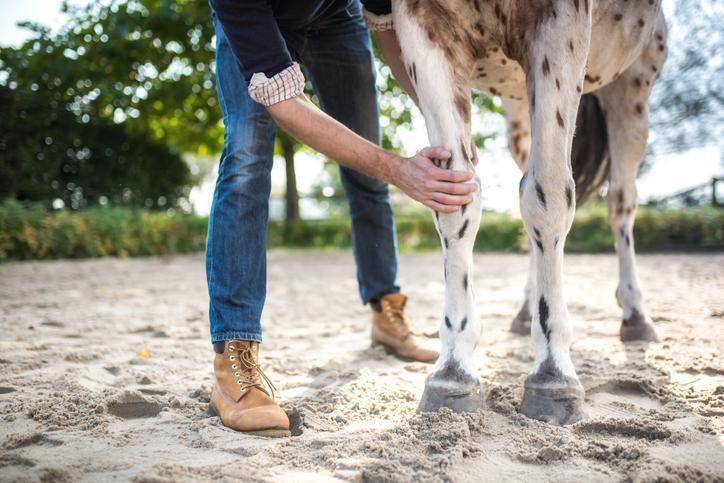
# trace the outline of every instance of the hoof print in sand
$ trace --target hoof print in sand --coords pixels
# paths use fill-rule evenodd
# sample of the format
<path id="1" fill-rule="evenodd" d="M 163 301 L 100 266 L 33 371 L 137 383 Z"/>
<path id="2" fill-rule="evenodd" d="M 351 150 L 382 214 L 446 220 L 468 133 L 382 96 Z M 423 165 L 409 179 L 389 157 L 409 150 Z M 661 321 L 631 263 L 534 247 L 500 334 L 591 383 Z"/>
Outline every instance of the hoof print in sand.
<path id="1" fill-rule="evenodd" d="M 303 432 L 304 418 L 301 412 L 296 408 L 284 408 L 290 423 L 290 428 L 291 436 L 300 436 Z"/>
<path id="2" fill-rule="evenodd" d="M 651 395 L 657 391 L 650 382 L 631 379 L 617 379 L 604 382 L 587 390 L 587 400 L 592 418 L 628 418 L 640 414 L 647 414 L 652 411 L 656 411 L 662 407 L 663 403 Z"/>
<path id="3" fill-rule="evenodd" d="M 620 436 L 641 439 L 645 439 L 651 441 L 668 439 L 672 436 L 672 432 L 659 423 L 649 422 L 638 419 L 607 419 L 603 420 L 585 421 L 578 424 L 575 428 L 576 432 L 587 433 L 601 433 L 613 436 Z"/>
<path id="4" fill-rule="evenodd" d="M 145 399 L 142 395 L 137 392 L 131 391 L 126 391 L 107 403 L 109 413 L 124 419 L 130 419 L 150 417 L 156 416 L 161 411 L 162 406 L 155 402 Z"/>
<path id="5" fill-rule="evenodd" d="M 22 448 L 34 445 L 55 447 L 63 444 L 62 441 L 52 439 L 38 432 L 32 433 L 10 435 L 2 444 L 2 448 L 6 450 L 10 450 Z"/>

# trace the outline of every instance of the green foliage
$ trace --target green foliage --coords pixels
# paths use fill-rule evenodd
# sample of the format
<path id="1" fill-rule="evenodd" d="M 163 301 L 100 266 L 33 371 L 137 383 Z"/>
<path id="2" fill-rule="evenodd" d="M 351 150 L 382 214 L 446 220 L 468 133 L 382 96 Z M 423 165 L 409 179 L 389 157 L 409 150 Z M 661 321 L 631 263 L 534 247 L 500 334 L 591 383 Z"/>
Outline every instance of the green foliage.
<path id="1" fill-rule="evenodd" d="M 162 207 L 175 206 L 188 195 L 190 176 L 189 168 L 178 155 L 159 142 L 151 140 L 144 136 L 126 132 L 122 126 L 108 121 L 85 123 L 66 110 L 48 112 L 48 99 L 27 92 L 0 87 L 0 112 L 9 114 L 0 116 L 0 198 L 37 201 L 61 199 L 66 206 L 76 209 L 94 204 L 110 202 L 117 205 L 125 204 Z"/>
<path id="2" fill-rule="evenodd" d="M 207 220 L 202 217 L 178 214 L 171 216 L 165 213 L 138 209 L 101 207 L 75 211 L 66 210 L 48 211 L 40 205 L 6 202 L 0 206 L 0 260 L 17 260 L 96 257 L 109 256 L 134 256 L 157 255 L 198 251 L 204 248 Z"/>
<path id="3" fill-rule="evenodd" d="M 724 244 L 724 210 L 706 205 L 682 210 L 644 210 L 637 216 L 635 234 L 637 246 L 643 246 L 649 249 L 663 250 L 675 248 L 680 249 L 721 249 Z"/>
<path id="4" fill-rule="evenodd" d="M 608 222 L 607 210 L 604 204 L 587 204 L 577 211 L 573 225 L 566 239 L 566 250 L 574 252 L 606 252 L 613 251 L 613 237 L 610 226 Z M 646 210 L 640 210 L 642 214 Z"/>
<path id="5" fill-rule="evenodd" d="M 299 220 L 291 222 L 270 221 L 268 231 L 268 243 L 270 247 L 277 247 L 282 246 L 300 248 L 346 248 L 351 247 L 351 225 L 348 218 L 330 218 L 325 220 L 311 221 L 305 221 Z"/>
<path id="6" fill-rule="evenodd" d="M 176 214 L 171 216 L 165 213 L 139 209 L 99 207 L 76 211 L 68 210 L 49 211 L 37 204 L 7 202 L 0 205 L 0 260 L 16 260 L 118 256 L 145 256 L 200 251 L 204 246 L 208 219 L 192 215 Z M 680 210 L 639 209 L 635 233 L 637 251 L 661 250 L 724 249 L 724 210 L 708 207 Z M 351 248 L 351 227 L 349 219 L 341 217 L 317 221 L 269 222 L 268 241 L 270 247 L 307 248 Z M 529 247 L 521 220 L 501 214 L 485 212 L 475 243 L 475 251 L 522 252 Z M 566 250 L 570 252 L 612 252 L 613 244 L 604 206 L 594 206 L 579 211 L 567 241 Z M 397 219 L 398 244 L 402 250 L 439 250 L 440 244 L 431 216 L 407 215 Z"/>
<path id="7" fill-rule="evenodd" d="M 709 205 L 682 209 L 663 209 L 643 207 L 638 210 L 634 229 L 634 238 L 637 251 L 687 250 L 718 249 L 724 248 L 724 210 Z M 613 237 L 608 220 L 605 206 L 601 204 L 585 205 L 578 213 L 566 242 L 566 250 L 574 252 L 613 252 Z"/>
<path id="8" fill-rule="evenodd" d="M 5 84 L 39 93 L 47 92 L 60 108 L 66 108 L 79 117 L 86 113 L 90 119 L 111 120 L 138 134 L 150 134 L 151 139 L 165 142 L 179 152 L 214 153 L 220 150 L 222 134 L 213 84 L 214 34 L 208 3 L 194 0 L 115 0 L 108 2 L 91 2 L 85 7 L 65 7 L 70 19 L 57 35 L 51 36 L 42 29 L 33 29 L 36 35 L 17 49 L 2 49 L 2 70 L 8 74 Z"/>

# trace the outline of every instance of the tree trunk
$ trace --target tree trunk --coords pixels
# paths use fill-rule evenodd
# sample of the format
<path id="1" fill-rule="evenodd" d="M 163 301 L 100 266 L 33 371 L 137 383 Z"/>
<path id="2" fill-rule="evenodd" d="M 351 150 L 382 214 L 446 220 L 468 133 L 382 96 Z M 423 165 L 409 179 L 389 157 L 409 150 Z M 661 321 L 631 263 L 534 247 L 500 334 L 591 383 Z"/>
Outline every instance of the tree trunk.
<path id="1" fill-rule="evenodd" d="M 284 133 L 280 133 L 280 144 L 282 149 L 282 153 L 285 160 L 286 182 L 285 209 L 285 218 L 286 222 L 298 220 L 300 218 L 299 207 L 299 195 L 297 189 L 294 160 L 296 144 L 292 138 Z"/>

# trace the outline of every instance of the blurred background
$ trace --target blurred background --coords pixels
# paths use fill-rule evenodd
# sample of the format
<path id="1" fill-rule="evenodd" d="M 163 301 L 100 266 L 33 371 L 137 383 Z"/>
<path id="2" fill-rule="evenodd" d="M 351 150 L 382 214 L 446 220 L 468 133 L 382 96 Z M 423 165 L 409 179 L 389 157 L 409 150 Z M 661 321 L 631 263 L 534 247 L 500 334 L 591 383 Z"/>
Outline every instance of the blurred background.
<path id="1" fill-rule="evenodd" d="M 152 255 L 202 250 L 224 132 L 214 86 L 214 33 L 206 0 L 33 0 L 24 2 L 0 0 L 0 260 L 72 257 Z M 640 209 L 636 230 L 638 250 L 724 249 L 724 54 L 720 21 L 724 14 L 724 3 L 712 0 L 667 1 L 663 3 L 669 26 L 669 58 L 652 96 L 650 145 L 638 181 Z M 316 247 L 347 247 L 351 245 L 346 204 L 335 163 L 279 131 L 276 142 L 269 230 L 271 246 Z M 479 250 L 525 251 L 527 242 L 518 213 L 518 170 L 508 153 L 499 99 L 474 92 L 474 130 L 480 158 L 477 169 L 483 183 L 484 217 L 475 248 Z M 409 155 L 427 144 L 423 119 L 381 62 L 377 61 L 383 147 Z M 611 251 L 613 246 L 604 203 L 598 197 L 580 208 L 566 247 L 572 251 Z M 436 249 L 440 245 L 427 209 L 394 191 L 401 249 Z"/>

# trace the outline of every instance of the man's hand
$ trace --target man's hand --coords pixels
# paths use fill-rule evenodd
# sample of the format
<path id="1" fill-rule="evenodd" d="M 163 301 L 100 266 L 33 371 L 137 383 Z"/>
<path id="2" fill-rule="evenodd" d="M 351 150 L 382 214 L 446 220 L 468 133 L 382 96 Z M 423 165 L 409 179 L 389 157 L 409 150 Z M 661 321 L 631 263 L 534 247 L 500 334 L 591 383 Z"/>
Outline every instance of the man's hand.
<path id="1" fill-rule="evenodd" d="M 410 197 L 439 212 L 450 213 L 458 210 L 461 206 L 473 202 L 470 194 L 477 190 L 477 185 L 472 183 L 464 183 L 473 177 L 472 172 L 446 170 L 436 167 L 431 160 L 435 159 L 446 160 L 450 158 L 451 154 L 442 148 L 432 148 L 428 147 L 413 157 L 404 159 L 398 166 L 397 172 L 393 176 L 392 182 Z"/>
<path id="2" fill-rule="evenodd" d="M 326 115 L 302 95 L 270 106 L 268 110 L 279 126 L 304 143 L 344 165 L 381 180 L 395 185 L 412 198 L 435 210 L 446 213 L 453 212 L 472 201 L 470 194 L 476 190 L 476 184 L 464 183 L 472 178 L 472 173 L 440 169 L 433 164 L 432 159 L 448 160 L 451 154 L 441 148 L 426 148 L 417 155 L 410 158 L 403 158 L 385 151 L 376 145 L 360 137 L 335 120 Z"/>

